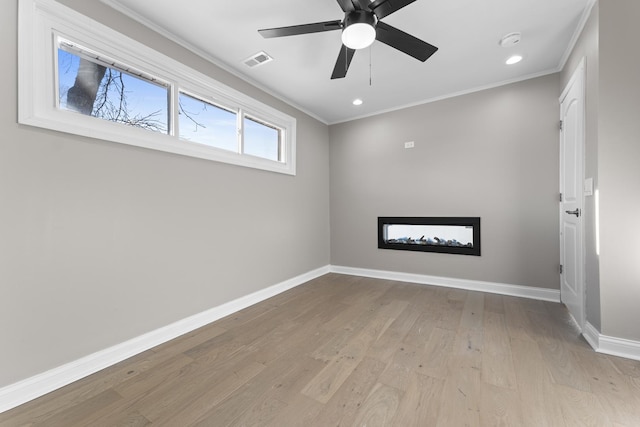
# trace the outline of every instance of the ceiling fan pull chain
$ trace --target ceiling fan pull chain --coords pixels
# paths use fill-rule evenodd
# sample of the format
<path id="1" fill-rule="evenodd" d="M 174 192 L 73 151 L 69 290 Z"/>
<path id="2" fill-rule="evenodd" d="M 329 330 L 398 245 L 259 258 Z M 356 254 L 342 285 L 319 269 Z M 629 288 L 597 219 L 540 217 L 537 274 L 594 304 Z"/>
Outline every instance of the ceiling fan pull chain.
<path id="1" fill-rule="evenodd" d="M 372 48 L 373 47 L 369 46 L 369 82 L 370 88 L 372 85 Z"/>

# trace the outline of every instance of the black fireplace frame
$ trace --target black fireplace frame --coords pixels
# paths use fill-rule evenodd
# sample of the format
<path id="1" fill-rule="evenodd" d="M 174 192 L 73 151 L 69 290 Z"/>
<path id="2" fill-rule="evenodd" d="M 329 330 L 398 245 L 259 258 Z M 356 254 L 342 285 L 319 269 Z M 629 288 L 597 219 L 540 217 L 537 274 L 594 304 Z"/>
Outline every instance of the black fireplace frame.
<path id="1" fill-rule="evenodd" d="M 378 249 L 384 249 L 443 253 L 478 256 L 481 256 L 480 223 L 480 217 L 378 217 Z M 394 224 L 401 225 L 433 225 L 470 226 L 473 228 L 473 246 L 455 246 L 422 244 L 413 244 L 389 242 L 385 241 L 385 226 Z"/>

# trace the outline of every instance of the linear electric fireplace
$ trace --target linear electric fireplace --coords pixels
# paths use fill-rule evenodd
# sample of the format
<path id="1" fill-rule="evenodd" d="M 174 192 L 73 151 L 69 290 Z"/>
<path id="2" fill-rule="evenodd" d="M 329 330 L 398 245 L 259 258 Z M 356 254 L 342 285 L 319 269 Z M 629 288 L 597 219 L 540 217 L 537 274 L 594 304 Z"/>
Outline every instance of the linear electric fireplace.
<path id="1" fill-rule="evenodd" d="M 480 217 L 378 217 L 378 248 L 387 249 L 432 252 L 480 256 Z"/>

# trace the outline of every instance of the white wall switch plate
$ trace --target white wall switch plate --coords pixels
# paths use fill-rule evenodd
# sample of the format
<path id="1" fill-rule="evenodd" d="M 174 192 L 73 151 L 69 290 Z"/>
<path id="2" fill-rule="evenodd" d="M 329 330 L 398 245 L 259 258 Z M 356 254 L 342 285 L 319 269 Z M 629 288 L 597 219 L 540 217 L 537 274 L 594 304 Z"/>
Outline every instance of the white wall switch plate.
<path id="1" fill-rule="evenodd" d="M 593 182 L 593 178 L 586 178 L 584 182 L 584 195 L 587 196 L 593 196 L 594 189 Z"/>
<path id="2" fill-rule="evenodd" d="M 404 148 L 414 148 L 415 144 L 415 142 L 413 141 L 408 141 L 410 142 L 405 142 L 404 144 Z"/>

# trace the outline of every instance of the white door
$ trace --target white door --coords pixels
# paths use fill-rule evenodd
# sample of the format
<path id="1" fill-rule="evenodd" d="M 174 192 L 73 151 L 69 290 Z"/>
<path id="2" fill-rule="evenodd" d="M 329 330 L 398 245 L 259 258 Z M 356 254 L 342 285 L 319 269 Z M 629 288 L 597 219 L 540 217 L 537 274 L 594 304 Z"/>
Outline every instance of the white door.
<path id="1" fill-rule="evenodd" d="M 585 68 L 583 60 L 574 74 L 560 98 L 561 108 L 560 155 L 560 190 L 561 194 L 560 213 L 561 299 L 582 330 L 585 320 L 584 252 L 583 247 L 583 228 L 582 224 L 584 168 L 583 154 L 584 150 L 584 98 Z"/>

